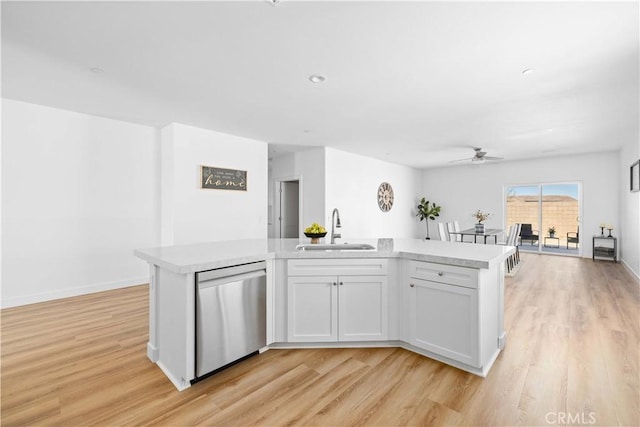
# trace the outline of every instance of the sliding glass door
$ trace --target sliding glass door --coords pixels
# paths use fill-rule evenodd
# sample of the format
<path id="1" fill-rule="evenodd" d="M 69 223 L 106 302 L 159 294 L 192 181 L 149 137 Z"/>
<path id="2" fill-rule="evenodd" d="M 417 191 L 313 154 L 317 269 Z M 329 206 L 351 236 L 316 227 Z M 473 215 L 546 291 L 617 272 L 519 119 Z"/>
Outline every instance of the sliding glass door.
<path id="1" fill-rule="evenodd" d="M 511 224 L 518 223 L 522 224 L 522 230 L 518 239 L 520 250 L 569 255 L 580 255 L 581 251 L 580 220 L 581 203 L 580 196 L 581 192 L 580 183 L 540 183 L 529 185 L 513 185 L 505 187 L 505 216 L 507 229 Z"/>
<path id="2" fill-rule="evenodd" d="M 540 190 L 538 185 L 529 185 L 527 186 L 508 186 L 506 190 L 506 230 L 514 223 L 522 224 L 520 236 L 517 241 L 521 246 L 521 250 L 531 250 L 538 251 L 540 232 L 540 199 L 539 194 Z"/>

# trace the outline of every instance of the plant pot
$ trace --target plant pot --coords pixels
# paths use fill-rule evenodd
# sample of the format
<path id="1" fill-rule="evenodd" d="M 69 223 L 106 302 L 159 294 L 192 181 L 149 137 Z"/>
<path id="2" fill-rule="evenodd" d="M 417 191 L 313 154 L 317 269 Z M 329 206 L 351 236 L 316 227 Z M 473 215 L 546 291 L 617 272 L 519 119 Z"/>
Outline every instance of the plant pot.
<path id="1" fill-rule="evenodd" d="M 555 233 L 550 233 L 550 238 L 555 238 Z"/>
<path id="2" fill-rule="evenodd" d="M 485 229 L 484 224 L 480 223 L 476 223 L 478 224 L 475 224 L 475 232 L 478 233 L 484 233 Z"/>

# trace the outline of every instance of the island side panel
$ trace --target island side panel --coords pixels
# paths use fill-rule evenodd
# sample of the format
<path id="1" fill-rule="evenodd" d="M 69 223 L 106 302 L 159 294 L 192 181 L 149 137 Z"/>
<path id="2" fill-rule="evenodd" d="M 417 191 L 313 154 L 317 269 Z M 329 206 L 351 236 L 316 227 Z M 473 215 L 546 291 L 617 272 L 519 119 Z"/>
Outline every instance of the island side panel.
<path id="1" fill-rule="evenodd" d="M 184 345 L 186 350 L 185 379 L 188 383 L 195 378 L 195 351 L 196 333 L 195 328 L 196 316 L 195 312 L 196 308 L 196 296 L 195 273 L 186 274 L 184 281 L 185 310 L 184 317 L 186 333 L 183 338 Z"/>
<path id="2" fill-rule="evenodd" d="M 195 325 L 195 273 L 179 274 L 159 268 L 156 271 L 156 282 L 157 304 L 156 310 L 157 327 L 158 365 L 177 388 L 182 391 L 190 386 L 190 380 L 194 379 Z"/>
<path id="3" fill-rule="evenodd" d="M 288 330 L 287 326 L 288 322 L 287 288 L 287 260 L 283 259 L 274 259 L 274 302 L 273 307 L 274 311 L 273 316 L 274 326 L 274 334 L 273 338 L 275 343 L 283 343 L 287 342 Z"/>
<path id="4" fill-rule="evenodd" d="M 505 280 L 505 261 L 497 263 L 496 274 L 497 274 L 498 288 L 498 346 L 501 350 L 505 348 L 506 342 L 506 335 L 504 323 L 504 313 L 505 309 L 504 304 Z"/>
<path id="5" fill-rule="evenodd" d="M 149 264 L 150 275 L 149 292 L 149 339 L 147 345 L 147 357 L 154 363 L 158 362 L 159 353 L 157 333 L 158 329 L 157 306 L 157 289 L 156 278 L 158 267 L 152 264 Z"/>
<path id="6" fill-rule="evenodd" d="M 495 334 L 496 340 L 495 346 L 499 350 L 504 349 L 506 334 L 504 327 L 504 305 L 505 261 L 498 261 L 491 264 L 489 269 L 485 269 L 481 270 L 482 283 L 490 285 L 490 290 L 485 289 L 484 297 L 488 302 L 485 307 L 486 313 L 485 321 L 490 323 L 492 329 L 487 329 L 485 333 Z"/>
<path id="7" fill-rule="evenodd" d="M 479 289 L 480 341 L 479 339 L 480 349 L 481 367 L 487 373 L 498 354 L 500 352 L 499 343 L 499 325 L 500 321 L 499 292 L 500 286 L 497 274 L 501 271 L 500 266 L 503 263 L 494 264 L 488 269 L 483 269 L 479 270 Z"/>
<path id="8" fill-rule="evenodd" d="M 274 328 L 275 322 L 275 297 L 274 299 L 275 291 L 275 261 L 272 259 L 266 261 L 266 334 L 266 342 L 267 346 L 273 343 L 275 332 Z"/>

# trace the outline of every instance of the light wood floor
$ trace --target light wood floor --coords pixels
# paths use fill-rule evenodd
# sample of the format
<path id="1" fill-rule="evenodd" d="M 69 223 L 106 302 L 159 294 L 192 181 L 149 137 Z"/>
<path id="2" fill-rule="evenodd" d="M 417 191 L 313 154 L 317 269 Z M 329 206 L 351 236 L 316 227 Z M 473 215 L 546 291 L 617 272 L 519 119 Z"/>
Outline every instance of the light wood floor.
<path id="1" fill-rule="evenodd" d="M 639 426 L 640 286 L 620 264 L 576 258 L 522 254 L 523 263 L 515 278 L 506 278 L 506 311 L 507 345 L 486 380 L 401 349 L 271 350 L 197 384 L 183 392 L 177 392 L 159 369 L 146 358 L 147 326 L 147 286 L 141 286 L 97 294 L 2 310 L 1 394 L 2 426 L 48 425 L 71 426 L 165 425 L 170 426 L 209 425 L 368 425 L 626 425 Z"/>

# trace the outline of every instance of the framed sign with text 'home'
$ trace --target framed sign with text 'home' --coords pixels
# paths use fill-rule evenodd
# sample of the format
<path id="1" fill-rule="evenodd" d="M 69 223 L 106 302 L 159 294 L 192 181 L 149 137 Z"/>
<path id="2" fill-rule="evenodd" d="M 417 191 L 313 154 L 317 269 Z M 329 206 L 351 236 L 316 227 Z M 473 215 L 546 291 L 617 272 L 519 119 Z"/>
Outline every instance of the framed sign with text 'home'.
<path id="1" fill-rule="evenodd" d="M 226 190 L 247 191 L 247 171 L 228 169 L 207 166 L 201 165 L 201 189 L 217 189 Z"/>

